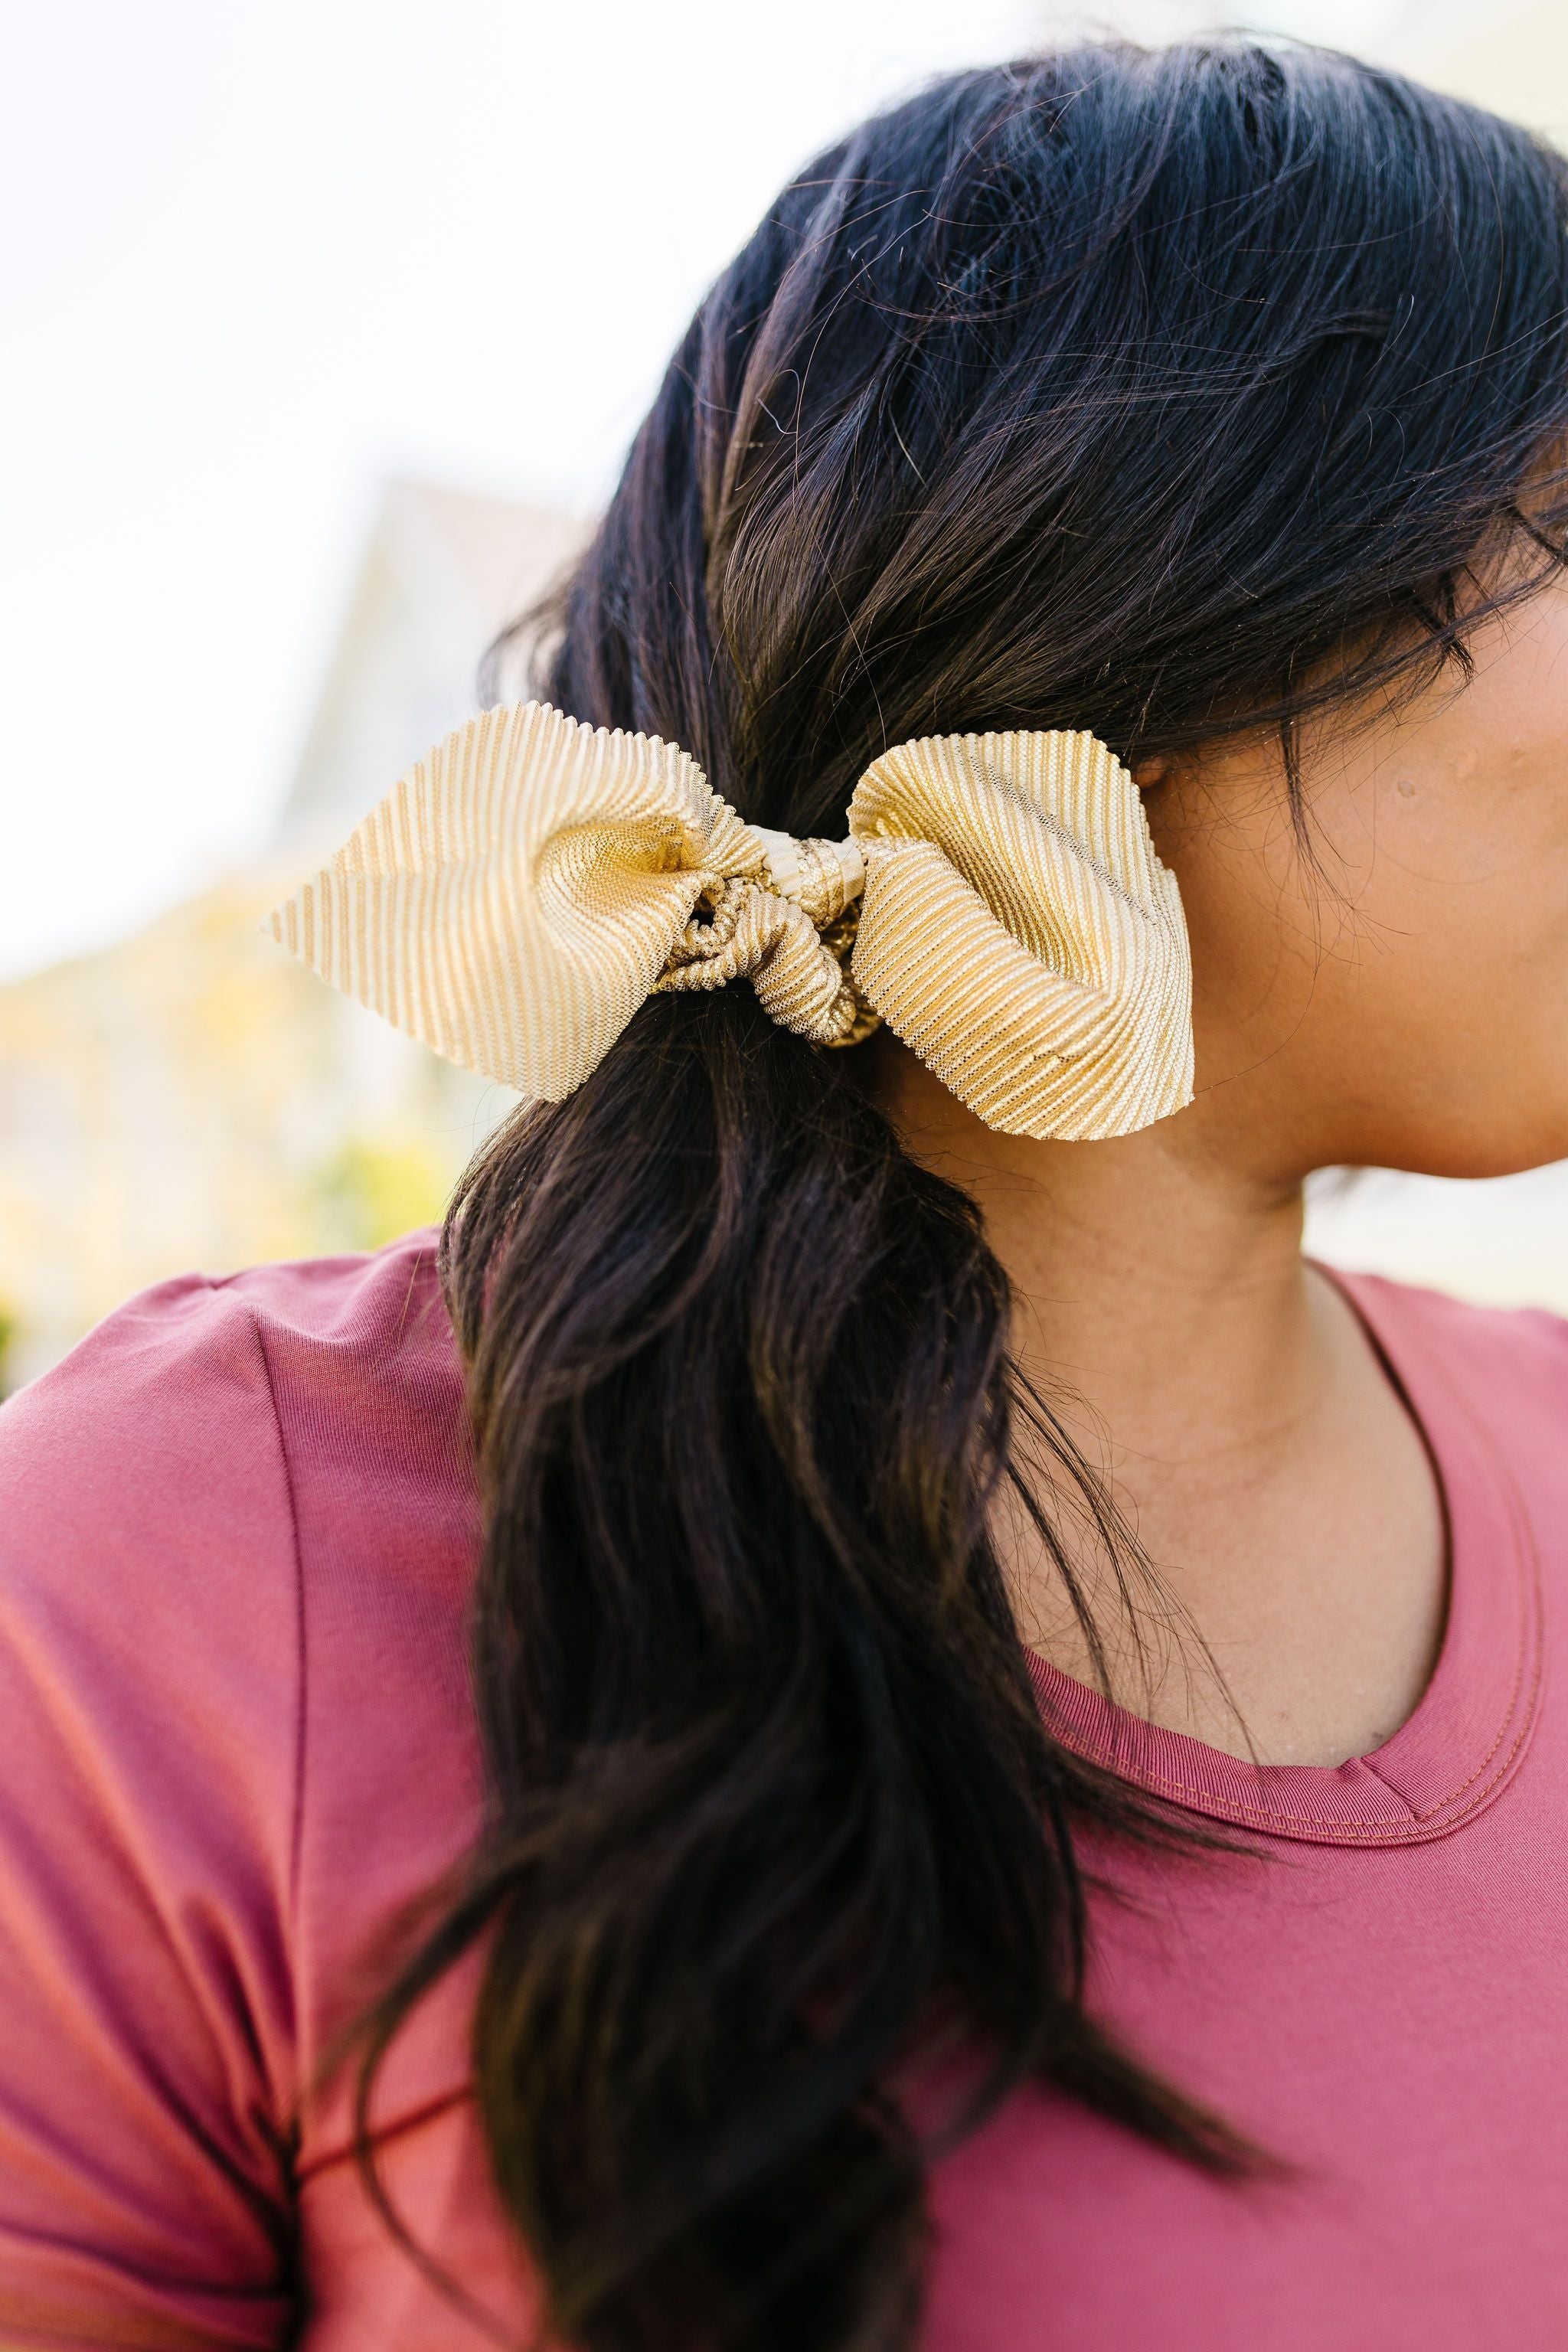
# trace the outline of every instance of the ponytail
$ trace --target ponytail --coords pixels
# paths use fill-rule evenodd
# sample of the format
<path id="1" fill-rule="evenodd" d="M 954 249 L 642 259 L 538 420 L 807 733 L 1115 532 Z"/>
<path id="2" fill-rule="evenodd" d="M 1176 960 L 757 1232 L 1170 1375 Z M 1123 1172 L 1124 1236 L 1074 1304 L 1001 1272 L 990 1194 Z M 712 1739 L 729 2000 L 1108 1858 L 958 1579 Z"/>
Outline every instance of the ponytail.
<path id="1" fill-rule="evenodd" d="M 362 2094 L 406 2010 L 468 1945 L 487 1940 L 473 2044 L 478 2101 L 500 2198 L 537 2268 L 549 2327 L 590 2352 L 893 2352 L 915 2329 L 930 2155 L 1026 2079 L 1043 2080 L 1200 2166 L 1244 2168 L 1241 2143 L 1107 2040 L 1083 2005 L 1086 1921 L 1074 1827 L 1176 1838 L 1150 1805 L 1055 1744 L 1037 1710 L 990 1527 L 1009 1489 L 1078 1594 L 1042 1498 L 1072 1489 L 1113 1544 L 1110 1508 L 1009 1356 L 1009 1288 L 972 1202 L 907 1153 L 867 1084 L 868 1048 L 828 1054 L 774 1026 L 744 986 L 651 1000 L 575 1094 L 518 1112 L 462 1180 L 443 1234 L 442 1277 L 468 1379 L 486 1520 L 472 1640 L 489 1803 L 481 1837 L 440 1917 L 367 2021 Z M 1460 642 L 1452 584 L 1568 404 L 1568 293 L 1561 173 L 1523 134 L 1340 60 L 1234 48 L 1090 52 L 951 80 L 858 132 L 790 189 L 709 299 L 670 370 L 598 537 L 562 598 L 543 692 L 572 717 L 679 741 L 749 820 L 836 835 L 854 778 L 883 745 L 933 731 L 1090 725 L 1129 760 L 1417 674 Z M 935 2053 L 963 2049 L 963 2096 L 934 2118 L 918 2090 Z M 1321 464 L 1340 412 L 1357 418 L 1356 465 Z"/>
<path id="2" fill-rule="evenodd" d="M 479 2103 L 500 2194 L 542 2272 L 557 2334 L 590 2347 L 884 2346 L 906 2340 L 922 2228 L 922 2148 L 884 2085 L 944 2004 L 958 2001 L 984 2053 L 972 2115 L 1026 2076 L 1061 2070 L 1082 2097 L 1209 2161 L 1226 2161 L 1224 2138 L 1098 2042 L 1079 2008 L 1084 1915 L 1065 1819 L 1099 1790 L 1043 1733 L 985 1521 L 1009 1442 L 1008 1287 L 969 1199 L 912 1161 L 846 1065 L 775 1027 L 739 988 L 698 1000 L 654 999 L 629 1038 L 565 1104 L 524 1113 L 468 1171 L 445 1234 L 445 1285 L 469 1374 L 489 1530 L 477 1601 L 478 1696 L 493 1808 L 463 1916 L 492 1932 L 474 2032 Z"/>

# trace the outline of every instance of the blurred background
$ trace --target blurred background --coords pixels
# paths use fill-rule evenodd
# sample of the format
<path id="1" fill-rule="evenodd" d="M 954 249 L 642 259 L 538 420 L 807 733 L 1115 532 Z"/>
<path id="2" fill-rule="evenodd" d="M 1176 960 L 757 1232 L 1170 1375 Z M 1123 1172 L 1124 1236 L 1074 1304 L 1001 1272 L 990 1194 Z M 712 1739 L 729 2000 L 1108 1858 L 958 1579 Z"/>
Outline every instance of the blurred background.
<path id="1" fill-rule="evenodd" d="M 12 358 L 0 377 L 0 640 L 5 657 L 0 927 L 0 1393 L 36 1374 L 132 1288 L 182 1269 L 371 1244 L 428 1217 L 507 1097 L 462 1076 L 313 981 L 260 933 L 261 913 L 325 855 L 434 737 L 477 707 L 476 667 L 489 636 L 552 577 L 584 534 L 692 305 L 792 168 L 868 109 L 945 67 L 995 58 L 1085 27 L 1158 40 L 1232 22 L 1222 6 L 1130 0 L 1091 17 L 1034 0 L 795 0 L 786 16 L 720 0 L 4 0 L 7 136 L 0 145 L 0 269 Z M 1321 1253 L 1491 1298 L 1568 1305 L 1568 1169 L 1481 1185 L 1371 1173 L 1320 1182 L 1311 1236 Z M 1286 0 L 1244 12 L 1248 26 L 1354 47 L 1568 140 L 1568 7 L 1540 0 Z"/>

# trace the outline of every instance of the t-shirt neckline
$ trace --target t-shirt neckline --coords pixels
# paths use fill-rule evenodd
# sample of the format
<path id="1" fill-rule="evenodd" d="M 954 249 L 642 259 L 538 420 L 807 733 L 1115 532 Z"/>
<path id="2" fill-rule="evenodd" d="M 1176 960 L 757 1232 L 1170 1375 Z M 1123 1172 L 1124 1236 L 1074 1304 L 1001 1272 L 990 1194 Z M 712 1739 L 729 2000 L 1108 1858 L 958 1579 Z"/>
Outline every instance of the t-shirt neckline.
<path id="1" fill-rule="evenodd" d="M 1441 1649 L 1427 1687 L 1407 1720 L 1373 1751 L 1337 1766 L 1253 1765 L 1188 1735 L 1160 1727 L 1111 1703 L 1033 1652 L 1026 1656 L 1044 1720 L 1065 1747 L 1174 1805 L 1274 1837 L 1356 1846 L 1405 1844 L 1446 1835 L 1474 1816 L 1500 1791 L 1523 1753 L 1538 1696 L 1542 1644 L 1539 1582 L 1530 1521 L 1496 1440 L 1465 1396 L 1458 1368 L 1428 1341 L 1417 1317 L 1400 1317 L 1400 1287 L 1316 1265 L 1353 1308 L 1417 1424 L 1434 1465 L 1447 1521 L 1449 1564 L 1448 1609 Z"/>

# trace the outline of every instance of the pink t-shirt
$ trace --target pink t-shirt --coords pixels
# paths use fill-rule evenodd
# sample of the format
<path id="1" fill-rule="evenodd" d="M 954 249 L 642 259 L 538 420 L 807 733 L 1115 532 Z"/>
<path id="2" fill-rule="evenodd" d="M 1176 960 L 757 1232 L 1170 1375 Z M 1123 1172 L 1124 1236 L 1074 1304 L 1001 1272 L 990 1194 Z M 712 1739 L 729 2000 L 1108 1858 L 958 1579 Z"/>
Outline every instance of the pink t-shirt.
<path id="1" fill-rule="evenodd" d="M 171 1282 L 131 1303 L 0 1416 L 0 2340 L 33 2348 L 302 2347 L 305 2352 L 473 2352 L 495 2340 L 452 2309 L 384 2233 L 359 2189 L 342 2105 L 300 2114 L 299 2086 L 359 1991 L 374 1932 L 469 1840 L 479 1797 L 464 1652 L 477 1525 L 458 1368 L 425 1234 L 374 1255 Z M 1442 1473 L 1453 1539 L 1451 1617 L 1435 1679 L 1412 1719 L 1372 1758 L 1331 1768 L 1251 1769 L 1193 1740 L 1145 1727 L 1040 1665 L 1041 1702 L 1068 1739 L 1203 1814 L 1255 1832 L 1260 1857 L 1173 1862 L 1100 1855 L 1094 1999 L 1139 2051 L 1300 2168 L 1268 2189 L 1219 2185 L 1045 2091 L 1023 2094 L 937 2170 L 925 2352 L 1560 2352 L 1568 2343 L 1568 1702 L 1542 1678 L 1568 1580 L 1568 1326 L 1542 1314 L 1490 1314 L 1363 1277 L 1347 1286 L 1407 1392 Z M 519 2336 L 530 2310 L 526 2274 L 496 2215 L 465 2082 L 468 1971 L 430 1999 L 392 2055 L 377 2115 L 384 2179 L 419 2239 Z"/>

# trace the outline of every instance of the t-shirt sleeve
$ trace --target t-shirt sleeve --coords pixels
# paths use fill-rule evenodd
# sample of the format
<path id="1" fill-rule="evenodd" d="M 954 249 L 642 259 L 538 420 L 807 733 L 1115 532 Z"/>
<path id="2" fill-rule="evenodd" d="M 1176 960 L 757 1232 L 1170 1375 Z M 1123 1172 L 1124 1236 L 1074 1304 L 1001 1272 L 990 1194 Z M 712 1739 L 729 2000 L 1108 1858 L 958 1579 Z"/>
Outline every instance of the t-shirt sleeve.
<path id="1" fill-rule="evenodd" d="M 289 1486 L 257 1320 L 235 1292 L 195 1279 L 162 1286 L 109 1318 L 62 1366 L 0 1409 L 0 2346 L 80 2352 L 281 2346 L 293 2329 L 290 2147 L 295 2095 L 288 1921 L 300 1726 L 300 1623 Z"/>

